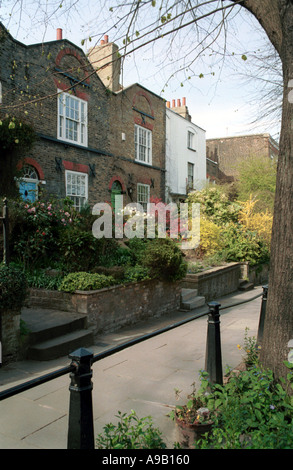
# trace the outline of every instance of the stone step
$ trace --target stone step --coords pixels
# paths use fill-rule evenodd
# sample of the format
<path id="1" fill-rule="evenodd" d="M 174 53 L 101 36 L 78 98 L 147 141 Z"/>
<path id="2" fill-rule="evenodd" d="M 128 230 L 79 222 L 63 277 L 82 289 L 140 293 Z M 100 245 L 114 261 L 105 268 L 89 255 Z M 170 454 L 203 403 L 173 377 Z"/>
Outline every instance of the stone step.
<path id="1" fill-rule="evenodd" d="M 198 293 L 198 291 L 199 290 L 195 289 L 182 288 L 181 291 L 180 297 L 182 302 L 185 302 L 196 297 L 197 297 Z"/>
<path id="2" fill-rule="evenodd" d="M 87 328 L 87 316 L 85 315 L 50 309 L 34 308 L 22 308 L 21 317 L 24 322 L 26 327 L 29 331 L 29 337 L 30 344 L 39 343 L 76 330 Z"/>
<path id="3" fill-rule="evenodd" d="M 27 358 L 40 361 L 45 361 L 55 359 L 62 356 L 68 355 L 76 349 L 80 347 L 87 347 L 91 346 L 94 342 L 94 338 L 93 331 L 90 329 L 86 330 L 79 330 L 68 333 L 40 343 L 35 344 L 29 347 L 27 355 Z"/>
<path id="4" fill-rule="evenodd" d="M 183 310 L 191 310 L 204 306 L 206 301 L 205 302 L 205 297 L 200 296 L 196 296 L 188 301 L 182 302 L 181 301 L 180 309 Z"/>
<path id="5" fill-rule="evenodd" d="M 246 291 L 251 290 L 254 288 L 254 284 L 246 280 L 240 279 L 239 282 L 238 290 L 242 291 Z"/>
<path id="6" fill-rule="evenodd" d="M 25 322 L 25 326 L 29 333 L 26 339 L 27 351 L 26 355 L 28 359 L 41 360 L 51 360 L 66 355 L 80 347 L 87 347 L 94 343 L 94 338 L 93 331 L 89 328 L 87 315 L 50 309 L 36 308 L 23 308 L 21 314 L 21 319 Z"/>

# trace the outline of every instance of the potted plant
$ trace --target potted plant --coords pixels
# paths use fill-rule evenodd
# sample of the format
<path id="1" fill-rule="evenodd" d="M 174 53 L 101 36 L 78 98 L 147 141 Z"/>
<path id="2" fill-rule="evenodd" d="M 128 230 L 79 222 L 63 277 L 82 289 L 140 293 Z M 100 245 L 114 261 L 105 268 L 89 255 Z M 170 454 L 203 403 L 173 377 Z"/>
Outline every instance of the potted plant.
<path id="1" fill-rule="evenodd" d="M 202 437 L 208 435 L 214 423 L 213 418 L 213 412 L 207 407 L 208 399 L 208 392 L 199 391 L 197 394 L 195 387 L 193 391 L 188 397 L 187 403 L 181 406 L 177 405 L 171 414 L 171 419 L 175 420 L 178 438 L 178 442 L 181 448 L 195 448 L 195 442 Z"/>

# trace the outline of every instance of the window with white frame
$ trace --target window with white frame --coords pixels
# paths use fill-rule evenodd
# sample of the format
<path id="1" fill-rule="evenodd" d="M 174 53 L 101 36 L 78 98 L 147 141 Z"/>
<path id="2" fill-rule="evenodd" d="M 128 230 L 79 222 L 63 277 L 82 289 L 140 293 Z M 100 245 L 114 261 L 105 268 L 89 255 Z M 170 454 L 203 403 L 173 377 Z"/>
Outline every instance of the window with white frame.
<path id="1" fill-rule="evenodd" d="M 80 145 L 87 146 L 87 102 L 67 93 L 60 93 L 58 96 L 58 138 L 67 141 L 79 144 Z"/>
<path id="2" fill-rule="evenodd" d="M 88 199 L 88 175 L 85 173 L 70 171 L 66 170 L 65 174 L 66 182 L 66 196 L 70 198 L 73 202 L 74 207 L 78 210 L 80 210 Z"/>
<path id="3" fill-rule="evenodd" d="M 190 149 L 194 150 L 195 148 L 195 134 L 193 132 L 189 131 L 188 130 L 187 137 L 187 147 Z"/>
<path id="4" fill-rule="evenodd" d="M 189 189 L 193 189 L 194 181 L 194 164 L 188 162 L 188 185 Z"/>
<path id="5" fill-rule="evenodd" d="M 138 183 L 137 188 L 137 202 L 142 205 L 143 208 L 146 213 L 147 211 L 147 204 L 149 203 L 150 195 L 150 186 L 145 184 Z"/>
<path id="6" fill-rule="evenodd" d="M 135 126 L 135 160 L 148 164 L 152 164 L 152 132 L 146 128 L 136 125 Z"/>

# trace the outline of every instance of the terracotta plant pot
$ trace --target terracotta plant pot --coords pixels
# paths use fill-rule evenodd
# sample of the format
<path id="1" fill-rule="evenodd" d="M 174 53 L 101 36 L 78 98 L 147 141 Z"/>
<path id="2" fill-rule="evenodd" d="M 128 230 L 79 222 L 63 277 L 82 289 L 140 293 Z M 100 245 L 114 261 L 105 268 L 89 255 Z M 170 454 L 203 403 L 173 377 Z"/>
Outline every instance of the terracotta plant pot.
<path id="1" fill-rule="evenodd" d="M 186 449 L 190 448 L 191 449 L 195 449 L 195 442 L 199 439 L 203 437 L 206 433 L 210 433 L 211 429 L 213 425 L 213 421 L 209 421 L 205 423 L 187 423 L 181 419 L 175 414 L 175 419 L 177 431 L 177 437 L 178 437 L 177 441 L 182 449 Z"/>

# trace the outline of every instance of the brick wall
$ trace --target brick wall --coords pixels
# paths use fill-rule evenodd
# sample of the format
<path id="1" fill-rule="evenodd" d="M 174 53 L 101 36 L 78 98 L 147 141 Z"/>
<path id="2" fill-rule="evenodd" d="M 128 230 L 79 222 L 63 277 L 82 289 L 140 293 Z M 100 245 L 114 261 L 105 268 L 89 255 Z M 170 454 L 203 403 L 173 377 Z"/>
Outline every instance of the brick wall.
<path id="1" fill-rule="evenodd" d="M 86 292 L 78 291 L 74 294 L 38 289 L 30 289 L 29 306 L 34 307 L 50 308 L 76 312 L 88 315 L 88 320 L 94 327 L 95 333 L 114 331 L 126 325 L 134 324 L 144 319 L 160 316 L 177 309 L 179 306 L 181 288 L 180 283 L 167 282 L 153 280 L 149 281 L 143 281 L 126 285 L 102 289 L 98 291 L 90 291 Z"/>

